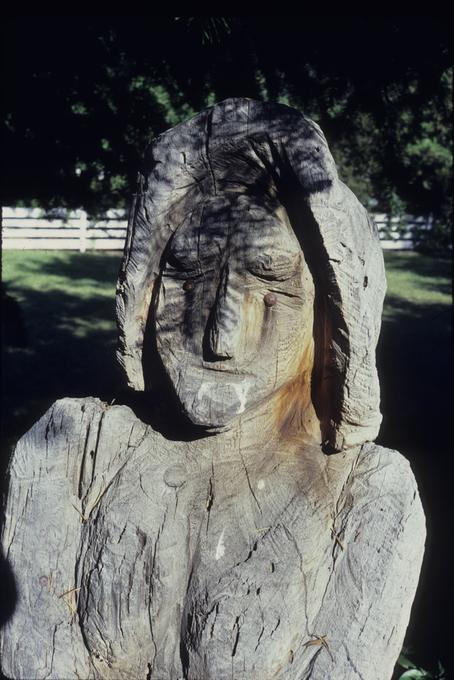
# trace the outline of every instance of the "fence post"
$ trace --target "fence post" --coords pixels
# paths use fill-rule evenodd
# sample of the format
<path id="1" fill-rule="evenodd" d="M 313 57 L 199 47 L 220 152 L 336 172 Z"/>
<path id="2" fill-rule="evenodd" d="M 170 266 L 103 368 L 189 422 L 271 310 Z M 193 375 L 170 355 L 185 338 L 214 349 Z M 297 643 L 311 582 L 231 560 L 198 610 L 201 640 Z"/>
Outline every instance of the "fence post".
<path id="1" fill-rule="evenodd" d="M 86 252 L 87 244 L 87 238 L 88 220 L 87 213 L 83 210 L 81 210 L 79 219 L 80 223 L 79 234 L 79 249 L 81 253 Z"/>

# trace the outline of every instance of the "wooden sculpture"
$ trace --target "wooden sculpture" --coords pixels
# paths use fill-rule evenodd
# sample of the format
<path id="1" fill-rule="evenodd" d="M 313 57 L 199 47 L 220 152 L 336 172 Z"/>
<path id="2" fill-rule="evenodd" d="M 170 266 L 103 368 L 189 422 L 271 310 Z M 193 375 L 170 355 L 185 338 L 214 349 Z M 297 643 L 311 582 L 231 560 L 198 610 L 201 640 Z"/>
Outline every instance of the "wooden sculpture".
<path id="1" fill-rule="evenodd" d="M 373 444 L 381 421 L 375 357 L 385 286 L 383 260 L 376 229 L 358 200 L 340 180 L 320 127 L 289 107 L 231 98 L 161 135 L 149 148 L 132 208 L 117 294 L 119 358 L 133 390 L 145 392 L 139 417 L 128 405 L 108 405 L 94 398 L 59 400 L 20 441 L 13 456 L 2 548 L 17 581 L 18 603 L 1 636 L 3 673 L 12 678 L 64 678 L 233 680 L 301 679 L 309 680 L 389 679 L 402 644 L 419 575 L 424 546 L 424 517 L 410 465 L 399 453 Z"/>

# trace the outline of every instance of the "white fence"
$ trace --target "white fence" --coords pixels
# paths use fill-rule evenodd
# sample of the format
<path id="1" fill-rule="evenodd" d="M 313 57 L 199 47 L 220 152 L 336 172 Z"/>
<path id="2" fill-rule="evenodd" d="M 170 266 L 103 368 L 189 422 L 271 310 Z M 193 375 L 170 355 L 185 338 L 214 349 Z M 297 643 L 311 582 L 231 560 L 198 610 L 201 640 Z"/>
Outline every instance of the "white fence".
<path id="1" fill-rule="evenodd" d="M 122 250 L 126 234 L 127 221 L 124 210 L 108 210 L 101 219 L 91 220 L 83 210 L 69 211 L 65 209 L 58 209 L 47 212 L 39 208 L 17 208 L 3 207 L 2 212 L 2 248 L 9 250 L 60 249 L 84 252 L 88 250 Z M 412 233 L 414 229 L 431 229 L 431 223 L 424 219 L 407 216 L 403 219 L 391 218 L 384 214 L 372 214 L 378 227 L 383 248 L 396 250 L 409 249 L 413 247 Z"/>
<path id="2" fill-rule="evenodd" d="M 406 215 L 402 217 L 391 217 L 382 213 L 371 213 L 372 216 L 378 228 L 381 243 L 383 250 L 411 250 L 414 246 L 414 238 L 415 232 L 428 231 L 432 228 L 432 218 L 417 217 Z"/>
<path id="3" fill-rule="evenodd" d="M 2 248 L 18 250 L 51 249 L 76 250 L 83 252 L 90 250 L 123 250 L 126 233 L 127 221 L 123 210 L 110 210 L 105 213 L 102 218 L 95 221 L 89 219 L 86 212 L 82 210 L 68 211 L 64 209 L 47 212 L 39 208 L 15 208 L 3 207 L 2 212 Z"/>

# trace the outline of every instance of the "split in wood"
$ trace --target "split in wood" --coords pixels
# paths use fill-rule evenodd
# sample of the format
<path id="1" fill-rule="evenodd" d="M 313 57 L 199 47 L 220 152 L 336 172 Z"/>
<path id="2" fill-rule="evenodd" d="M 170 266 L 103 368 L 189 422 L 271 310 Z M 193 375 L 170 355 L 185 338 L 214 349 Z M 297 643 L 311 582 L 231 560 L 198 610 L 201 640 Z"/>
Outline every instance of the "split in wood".
<path id="1" fill-rule="evenodd" d="M 69 589 L 57 596 L 59 598 L 65 598 L 64 601 L 70 611 L 72 616 L 76 616 L 77 612 L 77 608 L 75 604 L 69 599 L 66 599 L 66 596 L 70 595 L 77 592 L 82 588 L 79 587 L 74 587 Z"/>
<path id="2" fill-rule="evenodd" d="M 61 598 L 73 592 L 76 592 L 80 590 L 82 588 L 80 587 L 74 587 L 69 589 L 57 596 L 59 598 Z"/>
<path id="3" fill-rule="evenodd" d="M 331 529 L 331 537 L 332 537 L 344 552 L 345 548 L 345 547 L 343 543 L 340 538 L 340 535 L 343 531 L 343 529 L 340 530 L 340 532 L 337 532 L 335 528 L 335 523 L 337 518 L 340 513 L 335 514 L 331 513 L 332 524 Z"/>
<path id="4" fill-rule="evenodd" d="M 100 490 L 96 499 L 90 508 L 88 514 L 82 513 L 72 502 L 71 504 L 73 508 L 77 511 L 80 516 L 82 523 L 86 523 L 89 519 L 92 512 L 99 503 L 102 497 L 106 491 L 109 485 L 104 485 L 104 488 L 100 489 Z"/>
<path id="5" fill-rule="evenodd" d="M 330 656 L 333 662 L 334 659 L 328 644 L 326 635 L 313 635 L 314 639 L 306 642 L 303 646 L 307 647 L 310 646 L 320 646 L 326 649 Z"/>

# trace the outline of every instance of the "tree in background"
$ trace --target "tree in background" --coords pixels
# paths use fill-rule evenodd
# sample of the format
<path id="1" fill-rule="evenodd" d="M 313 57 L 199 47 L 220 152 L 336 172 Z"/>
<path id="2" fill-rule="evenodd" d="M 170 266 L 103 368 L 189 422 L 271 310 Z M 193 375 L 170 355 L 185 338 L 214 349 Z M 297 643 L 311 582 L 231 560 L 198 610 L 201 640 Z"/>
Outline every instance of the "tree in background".
<path id="1" fill-rule="evenodd" d="M 30 204 L 83 207 L 92 212 L 125 205 L 133 188 L 142 150 L 153 137 L 210 104 L 230 96 L 244 96 L 292 104 L 317 121 L 324 130 L 342 176 L 365 205 L 394 214 L 403 211 L 433 217 L 439 245 L 446 245 L 452 207 L 450 193 L 451 161 L 452 67 L 446 19 L 430 16 L 308 16 L 304 17 L 197 17 L 91 16 L 15 17 L 4 23 L 5 103 L 3 204 Z"/>

